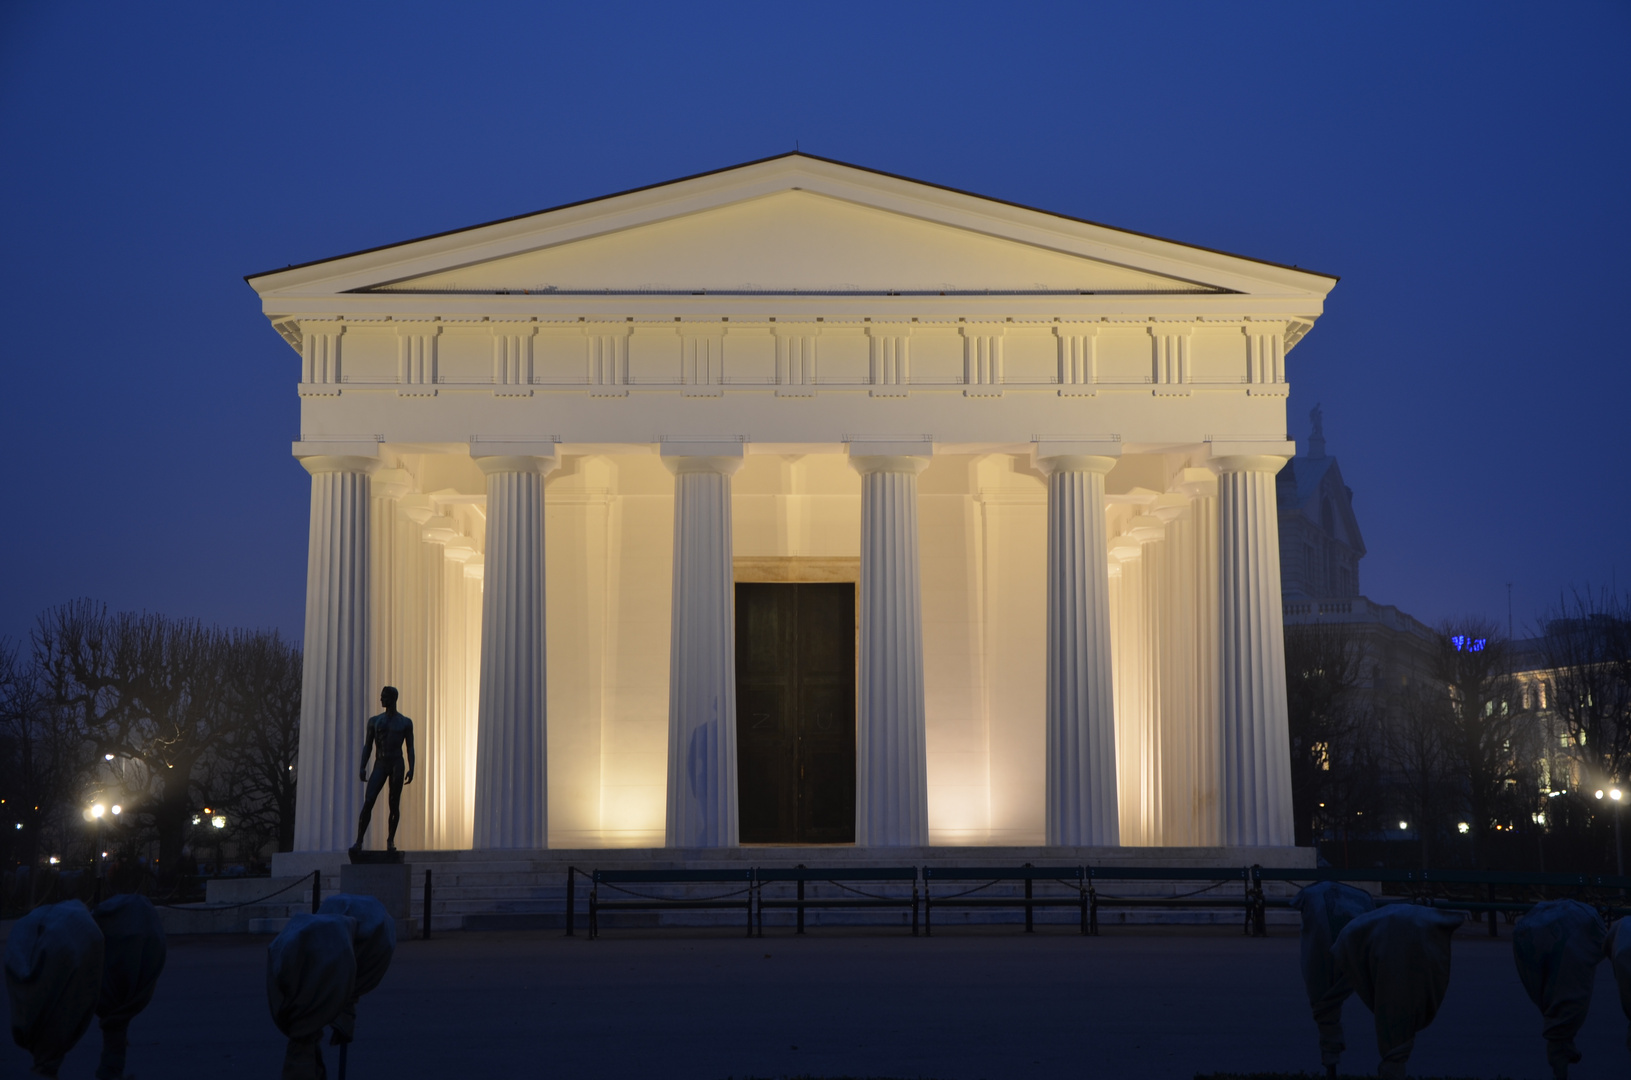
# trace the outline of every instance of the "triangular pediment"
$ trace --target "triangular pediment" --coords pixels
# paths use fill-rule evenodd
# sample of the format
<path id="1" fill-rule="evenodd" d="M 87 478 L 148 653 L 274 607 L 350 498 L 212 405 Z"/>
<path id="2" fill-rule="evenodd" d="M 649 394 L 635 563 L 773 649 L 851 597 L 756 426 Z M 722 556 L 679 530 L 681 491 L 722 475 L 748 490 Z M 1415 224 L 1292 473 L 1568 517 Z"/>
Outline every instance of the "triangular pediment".
<path id="1" fill-rule="evenodd" d="M 1335 278 L 1166 240 L 801 154 L 790 154 L 676 181 L 249 277 L 270 312 L 313 308 L 309 301 L 370 296 L 399 305 L 434 296 L 767 294 L 1175 296 L 1276 298 L 1314 316 Z"/>
<path id="2" fill-rule="evenodd" d="M 1127 294 L 1217 292 L 1215 287 L 871 207 L 803 190 L 787 190 L 661 221 L 376 286 L 365 291 L 428 293 L 560 292 L 619 293 L 878 293 L 1039 292 Z"/>

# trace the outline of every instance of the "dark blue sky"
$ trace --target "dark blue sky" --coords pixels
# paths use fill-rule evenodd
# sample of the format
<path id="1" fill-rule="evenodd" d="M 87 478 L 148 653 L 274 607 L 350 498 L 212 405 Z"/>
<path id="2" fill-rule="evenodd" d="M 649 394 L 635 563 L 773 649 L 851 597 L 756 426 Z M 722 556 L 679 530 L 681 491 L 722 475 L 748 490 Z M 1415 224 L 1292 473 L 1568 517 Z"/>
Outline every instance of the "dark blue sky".
<path id="1" fill-rule="evenodd" d="M 1432 621 L 1466 611 L 1505 618 L 1508 580 L 1521 624 L 1567 586 L 1631 577 L 1629 450 L 1631 166 L 1631 8 L 1624 4 L 583 4 L 64 4 L 17 0 L 0 6 L 0 371 L 0 420 L 11 449 L 0 537 L 0 635 L 23 635 L 40 607 L 76 597 L 300 634 L 308 481 L 287 450 L 297 431 L 297 358 L 268 326 L 241 275 L 668 179 L 794 148 L 1161 236 L 1342 275 L 1322 321 L 1289 358 L 1293 433 L 1320 401 L 1368 543 L 1363 591 Z"/>

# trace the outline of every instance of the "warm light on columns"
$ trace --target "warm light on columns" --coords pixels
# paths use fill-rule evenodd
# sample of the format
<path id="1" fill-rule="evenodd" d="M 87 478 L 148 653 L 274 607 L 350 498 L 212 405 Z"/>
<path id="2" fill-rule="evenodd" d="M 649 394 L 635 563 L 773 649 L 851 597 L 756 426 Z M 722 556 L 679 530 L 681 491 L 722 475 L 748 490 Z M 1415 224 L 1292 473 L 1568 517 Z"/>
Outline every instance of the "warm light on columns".
<path id="1" fill-rule="evenodd" d="M 358 719 L 372 714 L 368 679 L 369 565 L 369 474 L 381 464 L 373 456 L 302 456 L 301 463 L 312 476 L 300 732 L 294 848 L 300 851 L 343 851 L 352 844 L 363 790 L 356 778 L 360 745 Z"/>
<path id="2" fill-rule="evenodd" d="M 473 831 L 475 849 L 540 849 L 548 847 L 547 808 L 547 709 L 544 550 L 544 480 L 558 464 L 558 457 L 535 455 L 476 456 L 475 461 L 487 478 L 487 517 L 482 616 L 482 637 Z"/>
<path id="3" fill-rule="evenodd" d="M 733 556 L 731 478 L 744 463 L 738 446 L 735 454 L 668 454 L 665 447 L 663 462 L 675 475 L 666 842 L 669 847 L 735 847 L 739 841 L 736 724 Z"/>
<path id="4" fill-rule="evenodd" d="M 850 463 L 862 476 L 859 709 L 857 732 L 856 843 L 861 846 L 923 846 L 928 844 L 926 726 L 917 504 L 918 474 L 930 464 L 928 455 L 860 454 L 853 443 Z"/>
<path id="5" fill-rule="evenodd" d="M 1294 843 L 1275 482 L 1292 448 L 1289 444 L 1266 444 L 1285 448 L 1286 453 L 1221 453 L 1207 463 L 1218 474 L 1219 596 L 1219 677 L 1222 844 L 1229 846 L 1290 846 Z"/>
<path id="6" fill-rule="evenodd" d="M 1120 843 L 1114 704 L 1110 631 L 1110 595 L 1103 478 L 1118 460 L 1111 455 L 1038 455 L 1037 464 L 1048 476 L 1045 750 L 1045 834 L 1048 845 L 1112 846 Z"/>

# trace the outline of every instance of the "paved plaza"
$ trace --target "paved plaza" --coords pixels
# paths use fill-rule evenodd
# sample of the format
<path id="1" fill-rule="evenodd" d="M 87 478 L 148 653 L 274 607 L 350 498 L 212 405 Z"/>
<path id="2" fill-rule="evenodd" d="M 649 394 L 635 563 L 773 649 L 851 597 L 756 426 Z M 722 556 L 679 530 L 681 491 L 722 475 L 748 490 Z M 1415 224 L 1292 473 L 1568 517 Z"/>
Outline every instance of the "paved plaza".
<path id="1" fill-rule="evenodd" d="M 1266 940 L 1247 939 L 1225 929 L 1116 928 L 1093 940 L 1054 930 L 1030 936 L 1002 926 L 915 938 L 894 932 L 826 931 L 800 938 L 782 932 L 758 940 L 701 931 L 619 931 L 595 941 L 549 933 L 469 933 L 402 942 L 383 986 L 363 1002 L 348 1072 L 352 1080 L 429 1077 L 697 1078 L 815 1076 L 975 1078 L 1092 1076 L 1188 1079 L 1198 1071 L 1317 1069 L 1316 1037 L 1301 995 L 1295 935 L 1281 928 Z M 177 937 L 154 1003 L 131 1028 L 130 1069 L 143 1080 L 276 1078 L 283 1045 L 266 1012 L 264 937 Z M 1439 1019 L 1419 1040 L 1411 1073 L 1547 1078 L 1538 1015 L 1523 994 L 1514 969 L 1508 928 L 1493 942 L 1479 926 L 1457 932 L 1450 990 Z M 1580 1045 L 1587 1059 L 1570 1074 L 1578 1080 L 1627 1076 L 1626 1023 L 1605 963 Z M 1377 1062 L 1369 1013 L 1351 999 L 1346 1016 L 1350 1047 L 1343 1072 L 1374 1073 Z M 100 1041 L 94 1027 L 69 1058 L 62 1077 L 91 1078 Z M 27 1060 L 9 1041 L 0 1056 L 0 1076 L 24 1076 Z"/>

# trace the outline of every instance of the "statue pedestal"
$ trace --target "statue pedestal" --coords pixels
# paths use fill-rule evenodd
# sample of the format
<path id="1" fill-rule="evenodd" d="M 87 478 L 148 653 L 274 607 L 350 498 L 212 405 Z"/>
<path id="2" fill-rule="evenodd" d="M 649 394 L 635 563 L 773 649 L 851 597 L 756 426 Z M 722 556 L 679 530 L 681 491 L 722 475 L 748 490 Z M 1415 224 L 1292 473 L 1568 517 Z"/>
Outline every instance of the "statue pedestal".
<path id="1" fill-rule="evenodd" d="M 406 920 L 410 916 L 412 875 L 411 866 L 402 862 L 391 864 L 360 863 L 343 865 L 340 872 L 340 891 L 344 893 L 371 896 L 379 900 L 391 917 L 398 920 Z"/>
<path id="2" fill-rule="evenodd" d="M 401 849 L 387 850 L 370 850 L 354 848 L 348 851 L 349 860 L 352 864 L 365 865 L 391 865 L 402 864 L 405 860 L 405 854 Z"/>

